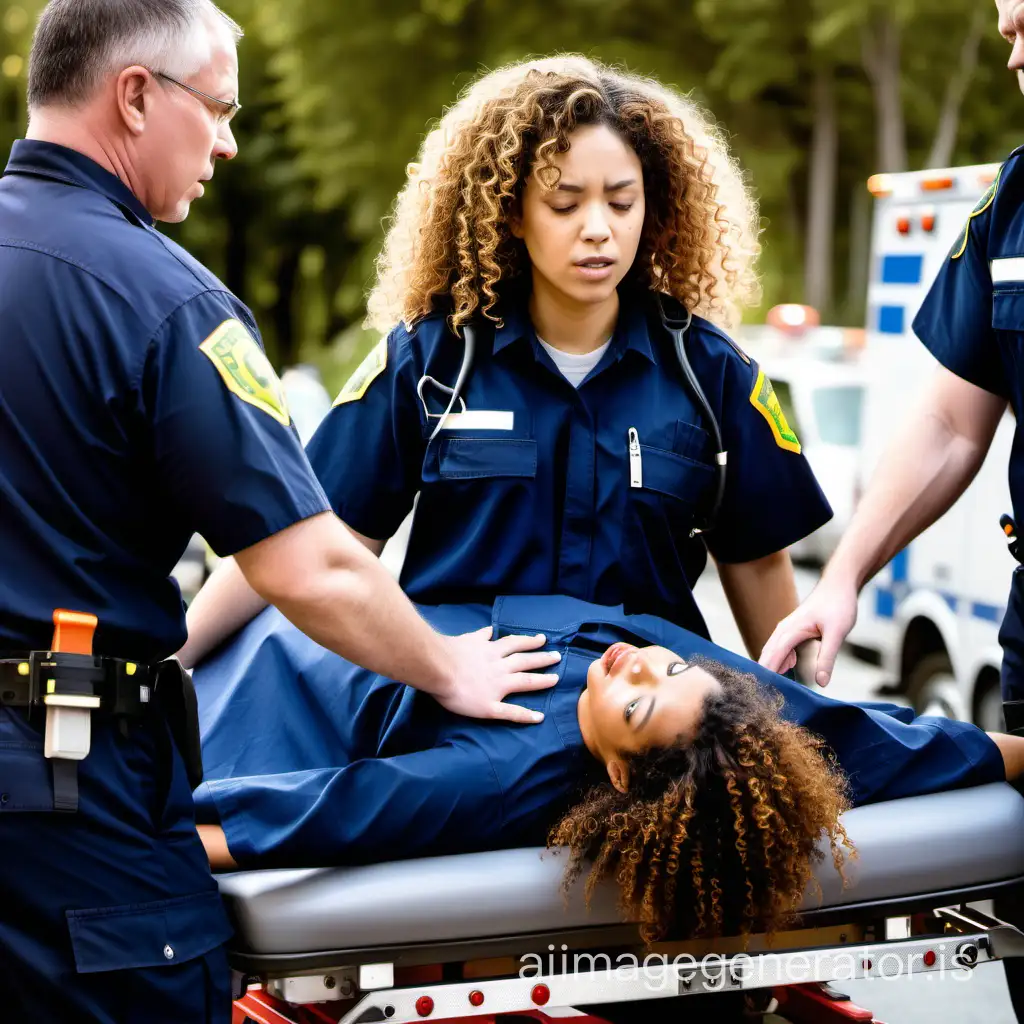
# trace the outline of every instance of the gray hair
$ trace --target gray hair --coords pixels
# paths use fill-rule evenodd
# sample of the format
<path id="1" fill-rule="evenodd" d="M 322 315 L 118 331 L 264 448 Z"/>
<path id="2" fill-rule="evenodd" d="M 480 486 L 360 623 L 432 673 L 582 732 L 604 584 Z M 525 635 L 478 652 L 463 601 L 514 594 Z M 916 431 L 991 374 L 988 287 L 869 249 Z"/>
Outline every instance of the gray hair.
<path id="1" fill-rule="evenodd" d="M 241 28 L 209 0 L 49 0 L 38 21 L 31 49 L 28 78 L 28 102 L 30 109 L 56 104 L 75 105 L 89 99 L 105 75 L 138 64 L 180 78 L 189 78 L 212 59 L 218 25 L 235 42 L 243 36 Z"/>

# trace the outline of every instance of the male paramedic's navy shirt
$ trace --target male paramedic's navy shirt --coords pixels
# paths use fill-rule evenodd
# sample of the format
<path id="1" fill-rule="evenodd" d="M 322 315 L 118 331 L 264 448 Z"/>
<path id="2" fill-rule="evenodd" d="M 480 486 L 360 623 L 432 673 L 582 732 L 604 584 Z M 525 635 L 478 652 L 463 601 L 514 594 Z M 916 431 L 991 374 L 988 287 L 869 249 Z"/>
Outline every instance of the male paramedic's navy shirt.
<path id="1" fill-rule="evenodd" d="M 719 423 L 728 457 L 727 485 L 717 527 L 702 540 L 689 534 L 706 516 L 716 484 L 715 454 L 708 425 L 688 389 L 651 293 L 622 288 L 619 322 L 608 351 L 577 390 L 563 377 L 538 341 L 527 312 L 528 295 L 511 286 L 498 306 L 502 326 L 479 325 L 473 368 L 455 411 L 433 442 L 427 443 L 446 407 L 463 358 L 463 341 L 451 333 L 442 311 L 421 320 L 411 332 L 400 325 L 373 351 L 343 391 L 308 447 L 311 461 L 338 515 L 356 530 L 378 540 L 392 535 L 420 495 L 401 580 L 408 595 L 424 603 L 491 601 L 499 594 L 557 593 L 663 616 L 703 633 L 706 629 L 691 592 L 706 562 L 706 549 L 723 562 L 747 562 L 783 549 L 825 523 L 832 515 L 764 374 L 714 325 L 696 316 L 686 342 L 693 368 Z M 628 434 L 635 427 L 638 437 L 639 486 L 632 486 Z"/>
<path id="2" fill-rule="evenodd" d="M 193 532 L 200 532 L 218 554 L 228 555 L 329 507 L 288 420 L 278 383 L 263 354 L 253 316 L 207 269 L 155 230 L 147 210 L 116 177 L 82 155 L 51 143 L 16 142 L 0 190 L 0 652 L 49 647 L 55 606 L 98 615 L 95 651 L 145 661 L 171 655 L 185 640 L 183 607 L 177 586 L 169 576 Z"/>
<path id="3" fill-rule="evenodd" d="M 979 202 L 941 270 L 913 324 L 914 331 L 945 368 L 978 387 L 1009 400 L 1017 420 L 1009 470 L 1011 499 L 1018 524 L 1024 516 L 1024 433 L 1021 426 L 1024 413 L 1024 165 L 1024 148 L 1014 151 L 1001 168 L 998 177 Z M 986 528 L 998 528 L 997 524 L 978 524 Z"/>
<path id="4" fill-rule="evenodd" d="M 948 719 L 914 718 L 911 708 L 841 703 L 774 674 L 669 622 L 566 597 L 501 597 L 491 605 L 420 607 L 421 612 L 441 633 L 458 634 L 491 624 L 496 635 L 543 633 L 562 655 L 556 687 L 509 699 L 545 713 L 544 721 L 532 727 L 465 719 L 446 712 L 431 696 L 357 667 L 316 645 L 270 608 L 257 617 L 228 646 L 196 669 L 206 781 L 196 792 L 197 817 L 220 820 L 232 854 L 242 866 L 318 866 L 544 844 L 549 829 L 589 784 L 608 777 L 584 745 L 575 711 L 591 663 L 614 641 L 661 645 L 686 658 L 702 655 L 752 673 L 785 696 L 784 716 L 824 737 L 850 779 L 854 803 L 865 803 L 1004 779 L 1003 761 L 994 743 L 977 727 Z"/>

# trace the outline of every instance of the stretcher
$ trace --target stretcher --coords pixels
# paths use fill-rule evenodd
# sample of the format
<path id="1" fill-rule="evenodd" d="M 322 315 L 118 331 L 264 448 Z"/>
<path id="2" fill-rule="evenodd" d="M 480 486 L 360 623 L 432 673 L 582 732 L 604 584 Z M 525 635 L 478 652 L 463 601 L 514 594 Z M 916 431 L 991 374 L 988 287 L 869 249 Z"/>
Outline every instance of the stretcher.
<path id="1" fill-rule="evenodd" d="M 826 855 L 806 895 L 799 922 L 768 944 L 763 936 L 643 945 L 637 928 L 620 920 L 611 888 L 599 889 L 587 910 L 580 885 L 562 893 L 563 856 L 557 851 L 518 849 L 341 868 L 248 871 L 219 875 L 219 885 L 237 932 L 230 953 L 235 983 L 235 1024 L 339 1021 L 343 1024 L 407 1024 L 456 1019 L 482 1024 L 510 1015 L 549 1019 L 584 1015 L 583 1007 L 722 992 L 772 993 L 784 1020 L 813 1022 L 872 1021 L 870 1012 L 836 996 L 831 988 L 849 980 L 931 972 L 972 971 L 1003 958 L 1024 955 L 1024 933 L 969 904 L 1024 892 L 1024 797 L 1003 783 L 870 805 L 851 810 L 843 819 L 858 856 L 846 863 L 846 888 Z"/>

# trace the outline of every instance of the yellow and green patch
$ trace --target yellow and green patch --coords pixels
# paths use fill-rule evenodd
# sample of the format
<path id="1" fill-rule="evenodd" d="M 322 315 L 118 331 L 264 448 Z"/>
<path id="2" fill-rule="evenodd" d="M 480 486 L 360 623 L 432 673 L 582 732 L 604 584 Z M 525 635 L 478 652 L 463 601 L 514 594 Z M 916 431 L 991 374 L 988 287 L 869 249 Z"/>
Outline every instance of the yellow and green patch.
<path id="1" fill-rule="evenodd" d="M 235 318 L 223 322 L 199 347 L 214 365 L 228 389 L 243 401 L 261 410 L 286 427 L 291 423 L 281 383 L 263 350 L 243 324 Z"/>
<path id="2" fill-rule="evenodd" d="M 959 259 L 967 249 L 970 234 L 971 222 L 986 211 L 992 204 L 996 195 L 1002 171 L 1001 167 L 995 178 L 984 193 L 967 220 L 962 233 L 951 252 L 951 259 Z"/>
<path id="3" fill-rule="evenodd" d="M 387 359 L 387 341 L 385 337 L 366 356 L 342 388 L 333 404 L 336 406 L 361 399 L 374 379 L 382 373 L 386 367 Z"/>
<path id="4" fill-rule="evenodd" d="M 771 429 L 777 445 L 781 448 L 799 454 L 802 450 L 799 440 L 787 421 L 771 382 L 762 369 L 759 369 L 749 400 L 767 421 Z"/>

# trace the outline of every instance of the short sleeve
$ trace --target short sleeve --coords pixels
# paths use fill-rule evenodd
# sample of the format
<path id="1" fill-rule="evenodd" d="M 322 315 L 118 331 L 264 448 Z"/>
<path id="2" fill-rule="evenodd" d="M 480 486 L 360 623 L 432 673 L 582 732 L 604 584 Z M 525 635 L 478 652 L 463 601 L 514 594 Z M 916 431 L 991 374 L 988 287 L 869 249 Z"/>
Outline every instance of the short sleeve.
<path id="1" fill-rule="evenodd" d="M 306 518 L 329 510 L 329 504 L 311 469 L 291 420 L 279 381 L 263 351 L 255 324 L 242 305 L 221 292 L 207 292 L 183 304 L 163 323 L 150 342 L 142 375 L 141 390 L 160 487 L 171 507 L 222 556 L 232 554 Z"/>
<path id="2" fill-rule="evenodd" d="M 971 215 L 927 295 L 913 323 L 914 332 L 944 367 L 963 379 L 991 393 L 1007 398 L 1009 394 L 993 325 L 992 281 L 988 256 L 992 209 L 999 183 L 998 177 Z"/>
<path id="3" fill-rule="evenodd" d="M 331 410 L 307 446 L 308 457 L 337 515 L 349 526 L 372 539 L 385 540 L 393 535 L 411 508 L 420 484 L 426 443 L 416 388 L 416 374 L 404 329 L 400 327 L 379 342 L 341 390 Z"/>
<path id="4" fill-rule="evenodd" d="M 769 378 L 755 362 L 730 351 L 725 369 L 720 420 L 727 463 L 725 494 L 715 528 L 706 537 L 709 550 L 717 560 L 729 563 L 752 561 L 784 549 L 819 528 L 832 517 L 832 511 L 802 451 L 800 441 L 789 424 Z"/>

